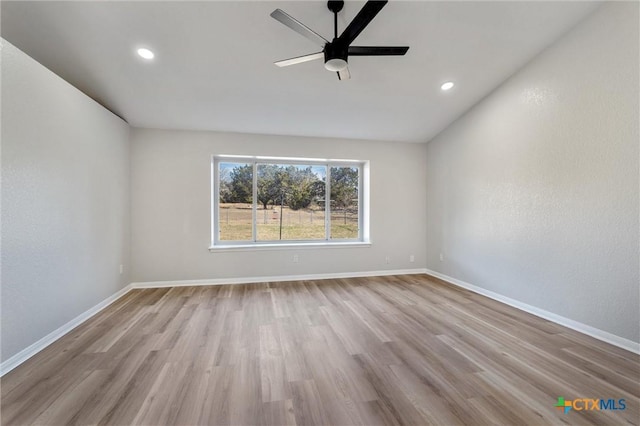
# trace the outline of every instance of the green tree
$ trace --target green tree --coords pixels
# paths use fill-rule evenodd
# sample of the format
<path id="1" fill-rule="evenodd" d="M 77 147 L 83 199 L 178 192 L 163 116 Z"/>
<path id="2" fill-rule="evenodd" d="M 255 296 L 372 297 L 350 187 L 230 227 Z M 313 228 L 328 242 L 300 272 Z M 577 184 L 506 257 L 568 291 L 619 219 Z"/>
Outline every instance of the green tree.
<path id="1" fill-rule="evenodd" d="M 358 194 L 358 169 L 349 167 L 331 167 L 330 192 L 330 199 L 332 204 L 332 208 L 339 210 L 343 210 L 345 213 L 345 222 L 346 220 L 346 212 L 357 206 Z"/>
<path id="2" fill-rule="evenodd" d="M 258 200 L 266 210 L 269 204 L 278 205 L 282 202 L 288 206 L 291 210 L 297 210 L 309 207 L 314 200 L 319 196 L 320 189 L 324 190 L 322 181 L 318 177 L 312 170 L 311 166 L 302 169 L 292 165 L 287 166 L 279 165 L 266 164 L 258 166 L 258 180 L 257 184 Z"/>
<path id="3" fill-rule="evenodd" d="M 311 166 L 301 168 L 292 165 L 260 164 L 257 168 L 257 200 L 266 210 L 270 204 L 278 205 L 282 202 L 292 210 L 297 210 L 307 208 L 319 197 L 324 197 L 324 183 L 313 171 Z M 253 181 L 253 165 L 234 166 L 226 180 L 221 178 L 220 187 L 221 198 L 224 202 L 247 203 L 252 203 Z"/>
<path id="4" fill-rule="evenodd" d="M 290 185 L 287 202 L 289 207 L 293 210 L 308 208 L 317 196 L 319 187 L 318 182 L 321 182 L 317 175 L 313 172 L 311 166 L 301 169 L 293 167 L 287 170 L 290 175 Z"/>
<path id="5" fill-rule="evenodd" d="M 230 174 L 230 170 L 227 168 L 221 168 L 219 176 L 219 198 L 222 203 L 230 203 L 232 197 L 231 193 Z"/>
<path id="6" fill-rule="evenodd" d="M 252 203 L 253 185 L 253 166 L 249 164 L 245 165 L 237 166 L 233 168 L 230 174 L 230 181 L 229 188 L 230 192 L 229 197 L 229 202 L 238 203 Z"/>
<path id="7" fill-rule="evenodd" d="M 281 174 L 281 167 L 271 164 L 263 164 L 258 165 L 257 196 L 258 202 L 262 204 L 265 211 L 270 203 L 274 205 L 279 202 Z"/>

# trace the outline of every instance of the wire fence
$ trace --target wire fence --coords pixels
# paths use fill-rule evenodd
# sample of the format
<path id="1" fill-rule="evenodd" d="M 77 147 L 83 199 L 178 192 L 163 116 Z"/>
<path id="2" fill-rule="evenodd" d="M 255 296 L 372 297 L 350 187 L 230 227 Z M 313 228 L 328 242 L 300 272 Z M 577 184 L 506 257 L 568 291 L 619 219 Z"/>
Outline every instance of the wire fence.
<path id="1" fill-rule="evenodd" d="M 325 239 L 326 211 L 319 209 L 306 209 L 292 210 L 285 206 L 281 211 L 281 207 L 258 208 L 256 216 L 257 240 L 274 240 L 285 239 L 290 240 L 313 239 Z M 221 204 L 219 214 L 220 240 L 250 240 L 252 236 L 252 227 L 253 217 L 251 205 Z M 354 209 L 331 210 L 331 238 L 358 238 L 358 212 Z"/>

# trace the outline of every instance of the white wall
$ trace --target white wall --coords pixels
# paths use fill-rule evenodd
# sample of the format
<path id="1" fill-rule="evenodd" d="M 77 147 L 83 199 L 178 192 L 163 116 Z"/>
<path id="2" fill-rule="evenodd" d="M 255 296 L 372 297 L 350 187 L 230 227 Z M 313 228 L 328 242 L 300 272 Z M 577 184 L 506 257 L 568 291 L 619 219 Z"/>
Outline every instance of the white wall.
<path id="1" fill-rule="evenodd" d="M 424 182 L 426 177 L 422 161 L 426 148 L 424 144 L 377 142 L 226 133 L 132 129 L 132 241 L 133 281 L 151 281 L 251 277 L 371 271 L 390 269 L 425 268 L 425 203 Z M 323 158 L 370 159 L 371 197 L 371 248 L 356 248 L 289 249 L 268 251 L 208 252 L 211 241 L 211 186 L 210 169 L 211 155 L 231 154 Z M 299 263 L 291 262 L 294 253 L 299 255 Z M 415 255 L 415 263 L 408 262 L 410 254 Z M 385 256 L 391 256 L 391 263 L 385 264 Z"/>
<path id="2" fill-rule="evenodd" d="M 1 360 L 5 360 L 115 293 L 129 282 L 130 213 L 129 200 L 129 157 L 128 125 L 6 41 L 0 38 L 2 54 L 2 197 L 1 270 L 2 288 Z M 119 264 L 125 264 L 125 274 L 119 275 Z"/>
<path id="3" fill-rule="evenodd" d="M 579 26 L 543 53 L 427 145 L 427 268 L 636 342 L 640 341 L 639 212 L 639 110 L 638 3 L 607 3 Z"/>

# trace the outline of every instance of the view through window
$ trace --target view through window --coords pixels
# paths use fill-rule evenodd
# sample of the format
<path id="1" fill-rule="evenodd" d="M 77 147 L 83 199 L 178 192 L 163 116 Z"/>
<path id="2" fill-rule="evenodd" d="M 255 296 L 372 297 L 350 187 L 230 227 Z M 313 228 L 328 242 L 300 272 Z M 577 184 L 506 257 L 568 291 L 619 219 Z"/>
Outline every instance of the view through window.
<path id="1" fill-rule="evenodd" d="M 353 161 L 341 162 L 295 161 L 216 157 L 214 163 L 214 235 L 214 244 L 243 243 L 333 241 L 361 241 L 362 174 L 363 162 Z"/>

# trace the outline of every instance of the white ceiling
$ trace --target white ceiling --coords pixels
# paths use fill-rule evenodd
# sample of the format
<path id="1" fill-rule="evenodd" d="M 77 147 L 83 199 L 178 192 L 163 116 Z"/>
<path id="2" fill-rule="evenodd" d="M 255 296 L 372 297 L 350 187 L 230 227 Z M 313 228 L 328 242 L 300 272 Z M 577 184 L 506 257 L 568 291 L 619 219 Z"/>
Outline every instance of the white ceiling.
<path id="1" fill-rule="evenodd" d="M 255 133 L 426 142 L 535 56 L 599 6 L 593 2 L 412 2 L 391 0 L 356 40 L 355 45 L 410 45 L 410 49 L 405 57 L 352 57 L 349 61 L 352 80 L 340 82 L 319 60 L 285 68 L 274 67 L 273 61 L 319 51 L 316 45 L 268 16 L 279 7 L 330 40 L 333 19 L 324 1 L 146 2 L 1 2 L 2 36 L 136 127 L 211 130 Z M 364 2 L 347 2 L 339 18 L 339 32 L 352 20 Z M 141 46 L 152 48 L 157 57 L 149 63 L 136 56 L 135 49 Z M 457 84 L 450 92 L 440 92 L 439 85 L 450 79 Z"/>

